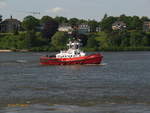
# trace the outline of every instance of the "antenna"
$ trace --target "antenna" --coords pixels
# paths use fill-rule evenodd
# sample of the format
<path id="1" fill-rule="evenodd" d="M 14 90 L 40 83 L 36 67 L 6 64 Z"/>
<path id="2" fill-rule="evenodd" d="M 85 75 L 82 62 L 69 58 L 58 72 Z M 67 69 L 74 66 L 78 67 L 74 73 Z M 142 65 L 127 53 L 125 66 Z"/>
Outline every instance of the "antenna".
<path id="1" fill-rule="evenodd" d="M 40 15 L 42 13 L 34 11 L 29 11 L 17 10 L 19 11 L 15 11 L 21 13 L 26 13 L 36 15 Z"/>
<path id="2" fill-rule="evenodd" d="M 40 12 L 26 12 L 29 13 L 36 15 L 40 15 Z"/>

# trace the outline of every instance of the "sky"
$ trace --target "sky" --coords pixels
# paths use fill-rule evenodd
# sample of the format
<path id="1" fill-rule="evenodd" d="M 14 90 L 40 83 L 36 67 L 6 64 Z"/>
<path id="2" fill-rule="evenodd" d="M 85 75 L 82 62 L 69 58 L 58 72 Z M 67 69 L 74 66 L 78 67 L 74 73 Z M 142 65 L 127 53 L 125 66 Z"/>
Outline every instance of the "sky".
<path id="1" fill-rule="evenodd" d="M 8 18 L 12 15 L 13 17 L 21 20 L 26 16 L 30 15 L 40 18 L 45 15 L 52 16 L 52 17 L 59 16 L 63 16 L 69 18 L 74 18 L 87 19 L 93 19 L 98 20 L 100 21 L 103 17 L 105 13 L 109 16 L 118 16 L 122 14 L 124 14 L 128 16 L 135 16 L 133 15 L 140 16 L 146 16 L 150 17 L 150 0 L 0 0 L 0 13 L 3 17 L 4 18 Z M 40 12 L 40 14 L 34 14 L 31 12 Z"/>

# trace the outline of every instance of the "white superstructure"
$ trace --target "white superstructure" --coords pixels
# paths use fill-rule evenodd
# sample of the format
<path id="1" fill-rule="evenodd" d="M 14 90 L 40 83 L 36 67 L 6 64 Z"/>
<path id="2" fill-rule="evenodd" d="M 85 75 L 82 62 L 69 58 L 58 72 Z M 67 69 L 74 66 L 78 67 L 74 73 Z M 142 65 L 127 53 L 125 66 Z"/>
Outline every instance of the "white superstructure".
<path id="1" fill-rule="evenodd" d="M 56 54 L 56 58 L 68 58 L 81 57 L 86 55 L 82 50 L 81 52 L 80 47 L 81 45 L 79 41 L 72 41 L 74 42 L 70 41 L 69 42 L 67 45 L 69 48 L 68 50 L 64 51 L 60 51 L 60 53 L 58 54 Z"/>

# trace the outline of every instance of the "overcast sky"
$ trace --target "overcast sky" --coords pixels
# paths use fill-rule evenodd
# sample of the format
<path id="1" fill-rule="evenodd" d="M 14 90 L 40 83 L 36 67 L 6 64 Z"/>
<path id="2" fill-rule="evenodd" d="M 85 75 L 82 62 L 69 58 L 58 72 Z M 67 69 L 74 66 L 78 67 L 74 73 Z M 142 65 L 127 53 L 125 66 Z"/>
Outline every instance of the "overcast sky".
<path id="1" fill-rule="evenodd" d="M 4 18 L 9 18 L 11 14 L 14 18 L 22 19 L 24 16 L 31 15 L 38 17 L 39 19 L 41 16 L 48 15 L 53 17 L 58 16 L 62 16 L 70 18 L 74 17 L 78 18 L 87 19 L 93 19 L 100 20 L 104 15 L 106 13 L 110 16 L 118 16 L 122 14 L 125 14 L 131 16 L 135 15 L 140 16 L 146 16 L 150 17 L 150 0 L 0 0 L 0 14 L 3 15 Z M 34 15 L 29 12 L 40 12 L 40 15 Z"/>

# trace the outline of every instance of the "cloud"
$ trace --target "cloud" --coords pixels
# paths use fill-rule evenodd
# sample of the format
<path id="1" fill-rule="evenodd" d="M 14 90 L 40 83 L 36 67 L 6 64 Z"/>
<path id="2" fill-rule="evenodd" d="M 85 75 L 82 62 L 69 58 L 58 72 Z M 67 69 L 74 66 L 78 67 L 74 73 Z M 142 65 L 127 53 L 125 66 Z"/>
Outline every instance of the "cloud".
<path id="1" fill-rule="evenodd" d="M 59 13 L 63 11 L 64 9 L 60 7 L 56 7 L 51 9 L 46 10 L 47 13 Z"/>
<path id="2" fill-rule="evenodd" d="M 6 2 L 5 2 L 1 0 L 0 1 L 0 9 L 2 9 L 6 7 L 7 6 Z"/>

